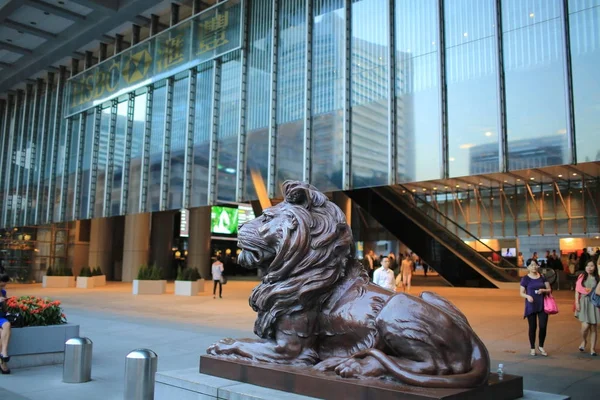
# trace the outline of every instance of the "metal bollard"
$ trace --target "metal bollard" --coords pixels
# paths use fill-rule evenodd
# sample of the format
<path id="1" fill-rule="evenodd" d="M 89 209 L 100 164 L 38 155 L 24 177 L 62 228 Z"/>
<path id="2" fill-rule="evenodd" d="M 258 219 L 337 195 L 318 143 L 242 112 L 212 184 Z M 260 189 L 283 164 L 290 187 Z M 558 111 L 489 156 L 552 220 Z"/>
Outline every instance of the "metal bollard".
<path id="1" fill-rule="evenodd" d="M 87 338 L 76 337 L 66 341 L 65 346 L 65 353 L 63 367 L 63 382 L 68 383 L 81 383 L 91 381 L 92 352 L 93 344 L 91 340 Z"/>
<path id="2" fill-rule="evenodd" d="M 124 400 L 154 400 L 154 395 L 155 376 L 157 369 L 158 355 L 151 350 L 145 349 L 137 349 L 132 351 L 126 356 L 125 373 L 125 387 Z"/>

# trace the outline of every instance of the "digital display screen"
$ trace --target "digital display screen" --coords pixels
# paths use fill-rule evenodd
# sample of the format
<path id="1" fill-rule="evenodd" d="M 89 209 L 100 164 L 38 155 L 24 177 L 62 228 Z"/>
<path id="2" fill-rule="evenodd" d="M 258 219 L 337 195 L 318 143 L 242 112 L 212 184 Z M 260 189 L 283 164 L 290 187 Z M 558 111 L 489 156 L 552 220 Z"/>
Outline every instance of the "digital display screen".
<path id="1" fill-rule="evenodd" d="M 501 256 L 504 257 L 517 257 L 516 248 L 502 248 L 501 251 Z"/>
<path id="2" fill-rule="evenodd" d="M 256 218 L 253 210 L 251 206 L 247 205 L 239 205 L 238 212 L 238 226 L 239 226 Z"/>
<path id="3" fill-rule="evenodd" d="M 211 206 L 211 232 L 219 234 L 237 234 L 238 230 L 238 222 L 239 216 L 237 208 L 226 207 L 220 206 Z"/>

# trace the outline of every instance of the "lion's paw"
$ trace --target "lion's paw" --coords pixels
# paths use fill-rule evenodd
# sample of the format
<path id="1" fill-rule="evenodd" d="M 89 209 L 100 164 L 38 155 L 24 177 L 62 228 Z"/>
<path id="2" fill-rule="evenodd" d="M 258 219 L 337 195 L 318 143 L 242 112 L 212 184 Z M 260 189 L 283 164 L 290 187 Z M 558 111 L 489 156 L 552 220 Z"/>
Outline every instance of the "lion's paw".
<path id="1" fill-rule="evenodd" d="M 321 372 L 333 371 L 337 366 L 346 361 L 350 358 L 347 357 L 332 357 L 320 362 L 312 368 L 318 371 Z"/>
<path id="2" fill-rule="evenodd" d="M 232 356 L 236 358 L 253 358 L 241 349 L 237 340 L 229 338 L 225 338 L 207 348 L 207 354 L 217 356 Z"/>
<path id="3" fill-rule="evenodd" d="M 336 374 L 344 378 L 352 378 L 361 375 L 362 369 L 360 363 L 353 359 L 348 359 L 337 366 L 335 369 Z"/>

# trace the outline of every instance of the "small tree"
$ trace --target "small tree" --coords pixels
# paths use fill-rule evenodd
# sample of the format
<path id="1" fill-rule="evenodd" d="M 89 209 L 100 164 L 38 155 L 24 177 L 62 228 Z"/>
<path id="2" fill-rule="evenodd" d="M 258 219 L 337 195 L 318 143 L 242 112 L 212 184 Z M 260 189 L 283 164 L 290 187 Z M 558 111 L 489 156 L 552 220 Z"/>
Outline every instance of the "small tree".
<path id="1" fill-rule="evenodd" d="M 83 266 L 79 274 L 80 277 L 91 277 L 93 276 L 92 271 L 89 266 Z"/>

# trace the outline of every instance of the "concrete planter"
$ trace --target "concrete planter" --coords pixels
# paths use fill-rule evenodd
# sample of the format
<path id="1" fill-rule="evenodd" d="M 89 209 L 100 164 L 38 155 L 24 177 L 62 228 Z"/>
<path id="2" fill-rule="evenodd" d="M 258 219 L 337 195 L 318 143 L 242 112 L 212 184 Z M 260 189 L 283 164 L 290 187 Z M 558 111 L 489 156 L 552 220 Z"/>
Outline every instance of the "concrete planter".
<path id="1" fill-rule="evenodd" d="M 198 294 L 200 285 L 199 281 L 181 281 L 175 280 L 175 295 L 186 296 L 195 296 Z"/>
<path id="2" fill-rule="evenodd" d="M 166 293 L 166 280 L 133 280 L 133 295 L 158 295 Z"/>
<path id="3" fill-rule="evenodd" d="M 75 277 L 71 276 L 43 276 L 43 283 L 42 288 L 75 288 Z"/>
<path id="4" fill-rule="evenodd" d="M 200 280 L 197 280 L 199 286 L 198 291 L 199 292 L 204 292 L 205 290 L 205 282 L 207 282 L 203 279 L 198 279 Z"/>
<path id="5" fill-rule="evenodd" d="M 101 286 L 105 286 L 106 284 L 106 276 L 104 275 L 98 275 L 100 276 L 94 276 L 93 278 L 94 280 L 94 284 L 96 287 Z"/>
<path id="6" fill-rule="evenodd" d="M 79 276 L 81 277 L 77 277 L 76 283 L 76 287 L 82 289 L 91 289 L 95 287 L 96 286 L 96 282 L 95 277 L 83 277 Z"/>
<path id="7" fill-rule="evenodd" d="M 13 328 L 9 346 L 9 354 L 11 355 L 10 368 L 25 368 L 46 365 L 61 364 L 64 360 L 65 343 L 68 339 L 79 336 L 79 325 L 67 324 L 57 325 L 35 327 Z"/>

